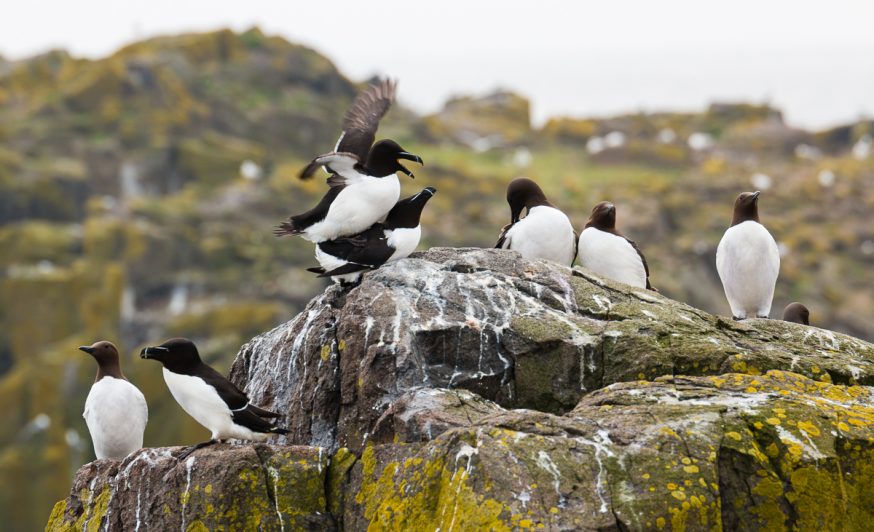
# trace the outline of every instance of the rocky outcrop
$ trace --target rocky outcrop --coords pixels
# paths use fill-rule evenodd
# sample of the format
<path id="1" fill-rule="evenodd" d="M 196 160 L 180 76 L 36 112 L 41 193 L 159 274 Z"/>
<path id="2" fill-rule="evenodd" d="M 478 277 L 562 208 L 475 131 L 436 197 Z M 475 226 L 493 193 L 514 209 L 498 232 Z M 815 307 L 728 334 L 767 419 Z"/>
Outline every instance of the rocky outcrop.
<path id="1" fill-rule="evenodd" d="M 585 394 L 617 382 L 655 379 L 667 375 L 699 376 L 732 373 L 762 374 L 772 369 L 792 371 L 813 379 L 844 384 L 874 384 L 874 347 L 864 342 L 827 331 L 770 320 L 739 322 L 711 315 L 653 293 L 606 281 L 579 269 L 562 268 L 548 262 L 523 260 L 518 254 L 496 250 L 435 248 L 367 275 L 359 286 L 347 292 L 335 285 L 313 300 L 296 319 L 252 340 L 241 349 L 230 375 L 256 401 L 286 414 L 290 443 L 360 449 L 384 412 L 406 392 L 417 387 L 463 389 L 507 408 L 523 408 L 559 414 L 572 410 Z"/>
<path id="2" fill-rule="evenodd" d="M 98 526 L 113 529 L 215 528 L 464 529 L 640 530 L 645 529 L 864 529 L 874 516 L 874 401 L 874 345 L 816 328 L 769 320 L 738 322 L 714 316 L 655 294 L 606 281 L 591 274 L 497 250 L 435 248 L 370 273 L 351 291 L 332 285 L 293 320 L 252 340 L 239 353 L 230 376 L 257 402 L 281 412 L 290 431 L 285 445 L 221 446 L 195 453 L 184 462 L 175 461 L 173 449 L 144 450 L 119 464 L 95 462 L 81 469 L 70 497 L 56 506 L 48 529 Z"/>

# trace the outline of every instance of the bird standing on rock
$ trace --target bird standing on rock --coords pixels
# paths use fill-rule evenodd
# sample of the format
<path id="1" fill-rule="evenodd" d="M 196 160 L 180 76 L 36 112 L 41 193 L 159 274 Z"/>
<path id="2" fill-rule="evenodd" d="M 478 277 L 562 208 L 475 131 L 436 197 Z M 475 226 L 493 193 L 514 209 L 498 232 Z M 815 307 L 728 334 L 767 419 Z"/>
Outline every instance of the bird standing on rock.
<path id="1" fill-rule="evenodd" d="M 367 230 L 359 234 L 319 243 L 316 247 L 316 258 L 322 267 L 307 269 L 321 277 L 331 277 L 342 284 L 350 284 L 356 282 L 363 271 L 376 269 L 384 264 L 409 256 L 417 247 L 421 237 L 420 216 L 425 205 L 437 191 L 432 187 L 427 187 L 416 195 L 400 200 L 387 215 L 385 222 L 375 224 Z"/>
<path id="2" fill-rule="evenodd" d="M 106 341 L 99 341 L 90 346 L 80 346 L 78 349 L 91 355 L 98 362 L 98 371 L 94 382 L 87 397 L 83 414 L 91 436 L 97 459 L 121 460 L 131 453 L 142 448 L 144 432 L 148 418 L 148 409 L 146 401 L 139 389 L 128 381 L 121 371 L 118 350 L 113 343 Z"/>
<path id="3" fill-rule="evenodd" d="M 507 198 L 511 211 L 511 222 L 503 228 L 495 247 L 517 251 L 527 258 L 532 259 L 540 258 L 550 260 L 564 265 L 571 266 L 576 255 L 577 238 L 569 219 L 566 215 L 549 202 L 542 190 L 533 180 L 526 178 L 517 178 L 508 185 Z M 520 219 L 523 209 L 527 210 L 525 217 Z"/>
<path id="4" fill-rule="evenodd" d="M 413 178 L 413 174 L 400 163 L 399 158 L 423 164 L 421 157 L 407 152 L 393 140 L 382 140 L 374 144 L 375 135 L 380 121 L 394 101 L 396 84 L 387 79 L 370 87 L 356 98 L 343 119 L 343 131 L 333 151 L 316 157 L 300 174 L 301 179 L 309 179 L 319 167 L 323 167 L 331 174 L 327 181 L 330 189 L 314 208 L 304 213 L 290 217 L 273 231 L 277 236 L 298 235 L 315 243 L 360 233 L 383 219 L 400 197 L 400 185 L 396 172 L 401 172 Z"/>
<path id="5" fill-rule="evenodd" d="M 596 273 L 623 283 L 642 288 L 652 289 L 649 280 L 649 269 L 644 255 L 635 242 L 629 239 L 616 230 L 616 208 L 611 202 L 601 202 L 595 206 L 579 238 L 578 245 L 578 260 L 582 266 Z"/>
<path id="6" fill-rule="evenodd" d="M 211 431 L 211 440 L 192 446 L 177 458 L 181 460 L 197 449 L 228 439 L 263 441 L 271 434 L 288 434 L 287 430 L 277 426 L 267 419 L 278 418 L 279 414 L 252 405 L 247 396 L 232 383 L 208 365 L 202 362 L 195 344 L 186 338 L 170 339 L 159 346 L 143 348 L 140 358 L 157 360 L 163 364 L 163 376 L 172 395 L 182 408 L 199 423 Z"/>
<path id="7" fill-rule="evenodd" d="M 716 266 L 735 320 L 744 319 L 751 315 L 762 318 L 769 316 L 780 265 L 780 257 L 777 243 L 765 227 L 759 221 L 757 202 L 761 192 L 757 191 L 740 193 L 735 202 L 731 225 L 725 233 L 718 246 L 716 254 Z"/>

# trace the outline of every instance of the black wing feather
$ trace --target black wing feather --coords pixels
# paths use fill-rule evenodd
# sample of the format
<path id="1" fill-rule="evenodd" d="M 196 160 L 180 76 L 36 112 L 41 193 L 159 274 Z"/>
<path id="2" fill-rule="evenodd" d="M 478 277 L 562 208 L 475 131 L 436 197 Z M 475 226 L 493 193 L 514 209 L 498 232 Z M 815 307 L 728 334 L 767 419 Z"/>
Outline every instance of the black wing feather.
<path id="1" fill-rule="evenodd" d="M 334 151 L 352 153 L 358 156 L 360 161 L 366 161 L 370 149 L 374 141 L 379 122 L 389 109 L 395 98 L 396 88 L 396 82 L 386 79 L 367 89 L 356 97 L 342 122 L 343 135 Z"/>
<path id="2" fill-rule="evenodd" d="M 579 237 L 578 233 L 574 230 L 573 232 L 574 238 L 574 254 L 570 266 L 573 267 L 573 265 L 577 258 L 578 252 L 579 241 Z"/>
<path id="3" fill-rule="evenodd" d="M 270 421 L 264 419 L 257 414 L 251 407 L 238 411 L 232 412 L 232 419 L 234 423 L 245 427 L 255 432 L 262 433 L 268 433 L 287 434 L 288 430 L 278 427 Z"/>
<path id="4" fill-rule="evenodd" d="M 301 214 L 289 217 L 287 221 L 280 223 L 274 230 L 275 236 L 292 235 L 301 234 L 305 229 L 318 222 L 324 220 L 333 201 L 345 187 L 345 184 L 331 187 L 319 203 L 313 208 Z"/>
<path id="5" fill-rule="evenodd" d="M 515 224 L 511 223 L 504 226 L 500 234 L 497 242 L 494 248 L 502 248 L 506 240 L 508 231 Z"/>
<path id="6" fill-rule="evenodd" d="M 192 375 L 200 378 L 215 389 L 221 398 L 228 406 L 232 410 L 242 408 L 248 404 L 248 397 L 231 382 L 208 365 L 201 364 L 193 371 Z"/>
<path id="7" fill-rule="evenodd" d="M 365 231 L 352 236 L 319 243 L 319 247 L 323 252 L 362 267 L 358 271 L 365 269 L 379 267 L 389 259 L 396 250 L 388 245 L 388 240 L 385 234 L 385 225 L 378 223 Z M 325 274 L 326 276 L 339 275 L 338 270 L 345 269 L 348 264 Z M 343 273 L 354 273 L 351 271 Z"/>
<path id="8" fill-rule="evenodd" d="M 628 238 L 623 236 L 628 243 L 633 247 L 638 254 L 642 262 L 645 269 L 646 277 L 646 289 L 657 291 L 656 289 L 651 286 L 649 278 L 650 273 L 646 259 L 639 246 L 635 242 Z"/>
<path id="9" fill-rule="evenodd" d="M 349 263 L 329 271 L 322 273 L 317 277 L 329 277 L 354 273 L 375 269 L 375 267 L 349 262 Z"/>
<path id="10" fill-rule="evenodd" d="M 258 407 L 249 403 L 248 397 L 231 382 L 208 365 L 202 364 L 193 371 L 192 375 L 200 378 L 215 389 L 219 396 L 232 411 L 232 418 L 233 422 L 257 432 L 265 433 L 269 432 L 282 434 L 286 433 L 285 429 L 278 428 L 271 422 L 262 418 L 275 418 L 281 415 Z"/>

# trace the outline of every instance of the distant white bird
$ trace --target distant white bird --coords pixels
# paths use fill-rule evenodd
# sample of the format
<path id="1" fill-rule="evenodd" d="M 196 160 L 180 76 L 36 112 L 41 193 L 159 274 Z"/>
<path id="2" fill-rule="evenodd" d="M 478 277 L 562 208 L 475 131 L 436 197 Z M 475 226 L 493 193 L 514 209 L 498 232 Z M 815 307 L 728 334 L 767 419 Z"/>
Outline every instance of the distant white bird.
<path id="1" fill-rule="evenodd" d="M 533 180 L 526 178 L 517 178 L 510 183 L 507 190 L 507 200 L 511 209 L 511 223 L 504 226 L 495 247 L 514 250 L 531 259 L 540 258 L 571 266 L 576 255 L 576 235 L 568 217 L 549 202 L 541 189 Z M 519 219 L 523 209 L 528 209 L 525 218 Z"/>
<path id="2" fill-rule="evenodd" d="M 131 453 L 142 448 L 143 436 L 148 417 L 148 409 L 146 401 L 139 389 L 129 382 L 121 372 L 119 357 L 116 346 L 109 341 L 101 341 L 89 346 L 79 346 L 80 350 L 92 355 L 99 365 L 96 378 L 87 397 L 83 415 L 91 435 L 96 457 L 102 459 L 121 460 Z"/>
<path id="3" fill-rule="evenodd" d="M 649 270 L 645 257 L 635 242 L 627 238 L 615 229 L 616 209 L 612 203 L 602 202 L 595 206 L 589 219 L 580 235 L 578 243 L 578 261 L 584 267 L 606 277 L 640 288 L 652 289 L 649 280 Z"/>
<path id="4" fill-rule="evenodd" d="M 732 223 L 718 245 L 716 256 L 716 265 L 734 318 L 740 320 L 752 315 L 765 318 L 769 316 L 780 265 L 780 253 L 776 242 L 770 233 L 759 221 L 757 202 L 760 192 L 756 191 L 752 193 L 746 192 L 739 195 L 735 202 Z"/>

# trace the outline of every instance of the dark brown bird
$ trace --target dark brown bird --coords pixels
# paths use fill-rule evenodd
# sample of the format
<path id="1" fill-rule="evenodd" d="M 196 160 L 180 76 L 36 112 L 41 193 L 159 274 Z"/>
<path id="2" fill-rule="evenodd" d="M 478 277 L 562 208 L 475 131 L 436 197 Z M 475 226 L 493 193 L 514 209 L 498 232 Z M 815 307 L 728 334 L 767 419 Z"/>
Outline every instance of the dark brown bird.
<path id="1" fill-rule="evenodd" d="M 793 302 L 786 306 L 783 313 L 783 320 L 788 322 L 801 323 L 799 324 L 809 325 L 809 319 L 810 313 L 807 307 L 802 304 L 797 302 Z"/>
<path id="2" fill-rule="evenodd" d="M 649 268 L 645 257 L 636 243 L 626 237 L 616 229 L 616 208 L 612 203 L 604 201 L 596 205 L 579 238 L 578 247 L 578 260 L 582 266 L 606 277 L 634 286 L 654 290 L 649 281 Z"/>
<path id="3" fill-rule="evenodd" d="M 142 393 L 126 379 L 121 370 L 118 351 L 113 342 L 101 341 L 88 346 L 80 346 L 79 350 L 89 354 L 97 361 L 98 367 L 96 378 L 87 397 L 83 414 L 90 433 L 96 456 L 99 460 L 105 458 L 119 460 L 142 447 L 144 432 L 148 417 L 147 403 Z"/>

